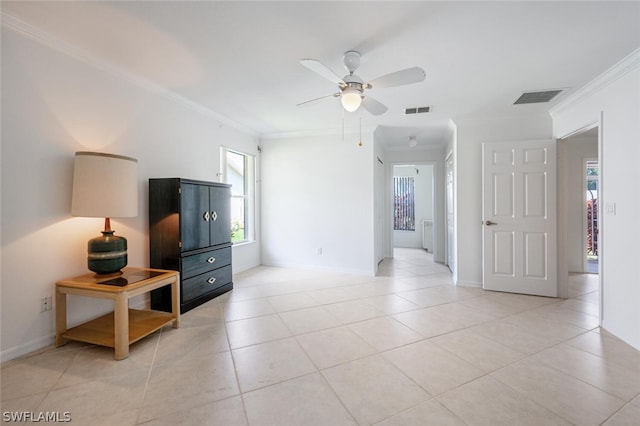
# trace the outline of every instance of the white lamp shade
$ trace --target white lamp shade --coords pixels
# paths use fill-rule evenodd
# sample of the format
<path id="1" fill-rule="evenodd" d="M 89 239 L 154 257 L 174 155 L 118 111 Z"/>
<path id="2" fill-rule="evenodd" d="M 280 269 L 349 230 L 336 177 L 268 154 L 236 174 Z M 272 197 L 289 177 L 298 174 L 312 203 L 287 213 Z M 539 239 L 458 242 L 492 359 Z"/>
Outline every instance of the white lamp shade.
<path id="1" fill-rule="evenodd" d="M 138 195 L 137 160 L 129 157 L 102 153 L 88 152 L 76 152 L 75 156 L 73 190 L 71 214 L 75 216 L 108 218 L 115 217 L 135 217 L 138 213 Z"/>
<path id="2" fill-rule="evenodd" d="M 357 110 L 362 102 L 361 93 L 354 89 L 346 88 L 342 93 L 341 102 L 345 110 L 349 112 L 353 112 Z"/>

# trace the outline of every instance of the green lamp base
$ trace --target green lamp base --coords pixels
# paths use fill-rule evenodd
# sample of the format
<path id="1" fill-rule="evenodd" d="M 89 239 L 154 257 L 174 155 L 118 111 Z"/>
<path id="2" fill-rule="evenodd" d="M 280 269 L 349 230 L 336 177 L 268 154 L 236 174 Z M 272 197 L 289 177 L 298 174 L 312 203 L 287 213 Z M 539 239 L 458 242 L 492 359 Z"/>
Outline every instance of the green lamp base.
<path id="1" fill-rule="evenodd" d="M 88 243 L 88 269 L 99 275 L 104 275 L 117 273 L 121 273 L 121 269 L 127 265 L 127 242 L 126 238 L 114 235 L 114 231 L 108 230 L 104 230 L 102 236 L 91 239 Z"/>

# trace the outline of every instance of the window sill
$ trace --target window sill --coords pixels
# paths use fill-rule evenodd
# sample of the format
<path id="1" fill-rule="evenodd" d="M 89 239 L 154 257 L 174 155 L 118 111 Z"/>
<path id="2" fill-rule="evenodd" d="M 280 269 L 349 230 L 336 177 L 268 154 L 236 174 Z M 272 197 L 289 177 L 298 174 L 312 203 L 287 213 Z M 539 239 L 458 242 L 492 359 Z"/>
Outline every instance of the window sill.
<path id="1" fill-rule="evenodd" d="M 245 241 L 236 243 L 232 243 L 232 247 L 237 247 L 249 245 L 257 243 L 257 241 L 256 240 L 253 240 L 249 241 Z"/>

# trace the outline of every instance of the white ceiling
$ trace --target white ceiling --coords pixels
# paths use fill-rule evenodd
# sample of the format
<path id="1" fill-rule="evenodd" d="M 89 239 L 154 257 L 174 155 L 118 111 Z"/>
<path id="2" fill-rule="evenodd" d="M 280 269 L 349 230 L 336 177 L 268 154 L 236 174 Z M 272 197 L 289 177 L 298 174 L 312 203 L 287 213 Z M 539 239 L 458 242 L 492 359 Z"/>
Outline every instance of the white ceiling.
<path id="1" fill-rule="evenodd" d="M 426 71 L 427 79 L 419 84 L 368 91 L 370 95 L 388 106 L 388 112 L 375 118 L 364 111 L 344 115 L 346 126 L 356 128 L 361 117 L 364 128 L 381 127 L 390 146 L 407 144 L 410 135 L 417 135 L 419 145 L 440 143 L 450 119 L 540 113 L 597 76 L 640 46 L 640 2 L 451 2 L 289 1 L 285 2 L 155 1 L 125 2 L 2 2 L 2 12 L 152 83 L 160 85 L 185 98 L 215 112 L 263 137 L 342 129 L 343 112 L 337 98 L 297 108 L 297 103 L 337 92 L 335 85 L 298 64 L 301 58 L 316 58 L 341 75 L 347 74 L 342 65 L 342 52 L 352 49 L 362 52 L 362 62 L 357 72 L 365 81 L 401 69 L 419 65 Z M 523 91 L 565 88 L 569 89 L 549 104 L 512 105 Z M 403 107 L 432 106 L 429 114 L 406 116 L 402 114 Z"/>

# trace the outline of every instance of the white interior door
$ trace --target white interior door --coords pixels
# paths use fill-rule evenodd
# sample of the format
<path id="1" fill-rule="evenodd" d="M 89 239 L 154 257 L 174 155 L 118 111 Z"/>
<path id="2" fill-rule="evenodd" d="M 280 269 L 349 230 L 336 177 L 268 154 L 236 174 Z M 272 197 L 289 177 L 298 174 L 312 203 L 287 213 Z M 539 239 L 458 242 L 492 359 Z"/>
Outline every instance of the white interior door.
<path id="1" fill-rule="evenodd" d="M 483 143 L 483 289 L 555 297 L 557 292 L 556 185 L 556 140 L 532 141 Z"/>

